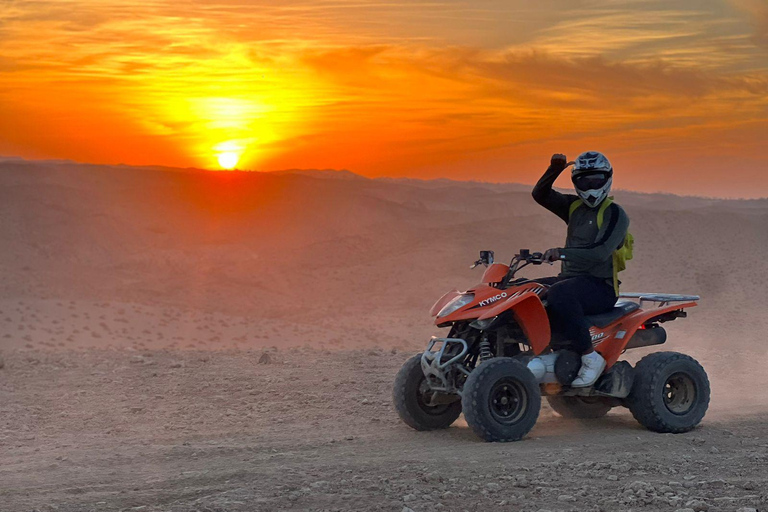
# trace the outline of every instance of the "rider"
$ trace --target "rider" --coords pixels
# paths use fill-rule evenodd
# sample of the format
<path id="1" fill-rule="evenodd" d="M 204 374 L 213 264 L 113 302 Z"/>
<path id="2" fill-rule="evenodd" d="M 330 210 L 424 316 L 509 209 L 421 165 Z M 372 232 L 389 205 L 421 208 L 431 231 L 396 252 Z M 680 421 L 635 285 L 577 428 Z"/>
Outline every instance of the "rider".
<path id="1" fill-rule="evenodd" d="M 565 247 L 548 249 L 543 256 L 546 261 L 562 261 L 562 269 L 559 275 L 546 281 L 550 286 L 546 296 L 553 329 L 565 335 L 574 350 L 581 354 L 582 365 L 571 387 L 587 387 L 593 385 L 606 366 L 605 360 L 593 347 L 589 329 L 591 325 L 584 316 L 609 312 L 618 299 L 613 280 L 613 252 L 621 246 L 628 231 L 629 217 L 619 205 L 612 203 L 605 209 L 602 223 L 599 228 L 597 218 L 600 205 L 607 199 L 612 183 L 613 168 L 607 158 L 599 152 L 584 152 L 574 162 L 568 163 L 565 154 L 554 154 L 550 165 L 533 189 L 532 195 L 535 201 L 555 214 L 568 224 Z M 553 184 L 566 167 L 574 163 L 571 179 L 578 195 L 563 194 L 552 189 Z M 579 200 L 583 203 L 574 208 L 573 203 Z"/>

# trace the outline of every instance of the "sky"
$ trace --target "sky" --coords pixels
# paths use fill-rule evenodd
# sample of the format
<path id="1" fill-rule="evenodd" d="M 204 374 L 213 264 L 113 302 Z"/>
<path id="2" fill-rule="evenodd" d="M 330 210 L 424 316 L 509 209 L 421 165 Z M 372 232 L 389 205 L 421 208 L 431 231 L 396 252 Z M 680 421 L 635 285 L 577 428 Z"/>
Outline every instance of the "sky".
<path id="1" fill-rule="evenodd" d="M 612 0 L 300 1 L 6 0 L 0 2 L 0 155 L 39 159 L 67 159 L 92 163 L 270 170 L 293 168 L 343 168 L 367 176 L 398 176 L 534 183 L 554 153 L 604 152 L 614 165 L 617 188 L 726 197 L 768 197 L 768 168 L 764 151 L 768 146 L 768 0 Z"/>

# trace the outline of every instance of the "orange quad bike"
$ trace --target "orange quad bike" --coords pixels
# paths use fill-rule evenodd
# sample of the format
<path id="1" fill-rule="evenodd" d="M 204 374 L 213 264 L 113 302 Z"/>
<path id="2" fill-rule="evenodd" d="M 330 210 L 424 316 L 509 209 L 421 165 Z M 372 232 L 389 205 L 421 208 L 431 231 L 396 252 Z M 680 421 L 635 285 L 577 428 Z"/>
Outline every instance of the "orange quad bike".
<path id="1" fill-rule="evenodd" d="M 611 311 L 589 317 L 594 348 L 606 359 L 606 368 L 593 386 L 584 388 L 569 387 L 580 367 L 580 356 L 573 351 L 558 348 L 564 340 L 552 335 L 546 308 L 547 284 L 515 276 L 524 266 L 544 264 L 541 254 L 522 249 L 509 264 L 493 263 L 493 251 L 481 251 L 480 259 L 471 267 L 487 266 L 480 284 L 465 292 L 451 291 L 437 301 L 431 311 L 437 326 L 451 328 L 447 337 L 433 337 L 424 352 L 406 361 L 396 377 L 393 396 L 398 414 L 405 423 L 416 430 L 447 429 L 463 412 L 467 423 L 478 436 L 487 441 L 516 441 L 525 436 L 537 421 L 543 395 L 557 413 L 565 417 L 585 419 L 602 417 L 614 406 L 627 406 L 637 421 L 652 431 L 670 433 L 689 432 L 700 423 L 708 408 L 710 393 L 708 377 L 701 365 L 689 356 L 674 352 L 658 352 L 645 356 L 634 366 L 618 359 L 626 350 L 662 344 L 667 340 L 662 323 L 686 317 L 686 309 L 697 305 L 698 296 L 651 293 L 624 293 Z"/>

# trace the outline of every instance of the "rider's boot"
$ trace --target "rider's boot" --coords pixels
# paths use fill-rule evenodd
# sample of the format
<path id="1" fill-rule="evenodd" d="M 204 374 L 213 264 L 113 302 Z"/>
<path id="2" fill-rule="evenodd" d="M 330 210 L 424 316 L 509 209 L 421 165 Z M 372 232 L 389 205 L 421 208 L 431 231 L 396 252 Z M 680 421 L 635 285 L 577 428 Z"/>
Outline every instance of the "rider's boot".
<path id="1" fill-rule="evenodd" d="M 571 387 L 587 387 L 593 385 L 598 378 L 602 373 L 606 365 L 605 359 L 596 351 L 591 352 L 583 355 L 581 367 L 576 378 L 571 384 Z"/>

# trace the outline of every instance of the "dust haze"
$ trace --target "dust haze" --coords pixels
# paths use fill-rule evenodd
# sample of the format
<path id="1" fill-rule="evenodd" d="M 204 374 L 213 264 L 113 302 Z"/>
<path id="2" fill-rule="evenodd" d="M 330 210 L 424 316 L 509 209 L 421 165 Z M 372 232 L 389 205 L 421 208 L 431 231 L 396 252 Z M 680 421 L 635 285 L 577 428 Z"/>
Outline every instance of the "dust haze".
<path id="1" fill-rule="evenodd" d="M 480 444 L 462 424 L 441 433 L 417 433 L 400 424 L 390 402 L 391 382 L 398 367 L 436 332 L 427 311 L 445 291 L 475 285 L 481 274 L 468 268 L 480 249 L 493 249 L 498 259 L 509 260 L 520 247 L 538 251 L 563 244 L 565 224 L 533 203 L 527 185 L 365 178 L 343 171 L 289 171 L 269 174 L 6 160 L 0 167 L 0 510 L 441 510 L 731 510 L 768 505 L 764 465 L 768 457 L 768 406 L 767 293 L 768 200 L 724 200 L 616 191 L 615 197 L 631 217 L 636 256 L 622 276 L 624 291 L 700 294 L 703 300 L 686 318 L 667 325 L 669 340 L 664 348 L 696 356 L 709 373 L 713 391 L 710 411 L 697 431 L 679 436 L 653 434 L 639 428 L 626 411 L 614 409 L 606 419 L 587 424 L 560 418 L 546 408 L 528 440 L 507 445 Z M 633 362 L 652 349 L 640 349 L 626 355 Z"/>

